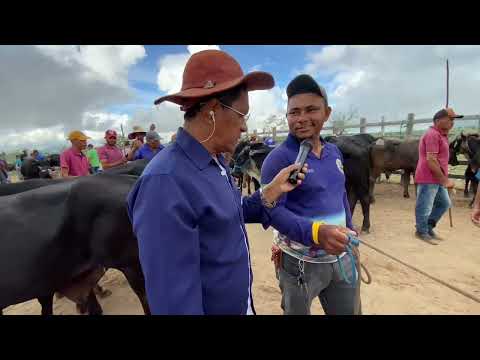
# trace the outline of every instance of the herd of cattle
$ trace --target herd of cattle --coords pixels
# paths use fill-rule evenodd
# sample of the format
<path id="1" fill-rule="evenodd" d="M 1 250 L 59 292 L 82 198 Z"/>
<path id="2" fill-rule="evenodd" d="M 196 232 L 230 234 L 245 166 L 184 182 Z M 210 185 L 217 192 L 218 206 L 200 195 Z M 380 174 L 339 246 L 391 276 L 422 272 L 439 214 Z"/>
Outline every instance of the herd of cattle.
<path id="1" fill-rule="evenodd" d="M 44 315 L 53 314 L 53 298 L 56 292 L 61 293 L 91 314 L 102 314 L 102 309 L 93 290 L 107 268 L 120 270 L 139 299 L 146 315 L 150 313 L 146 297 L 143 275 L 139 261 L 137 241 L 131 227 L 126 208 L 126 196 L 148 162 L 144 160 L 138 160 L 93 176 L 65 179 L 50 179 L 48 167 L 57 165 L 53 156 L 48 164 L 24 163 L 24 182 L 0 185 L 0 225 L 1 231 L 0 252 L 0 310 L 11 305 L 34 299 L 39 301 Z M 377 139 L 367 133 L 350 136 L 326 137 L 325 140 L 336 144 L 343 154 L 347 193 L 352 213 L 357 202 L 361 204 L 364 218 L 361 231 L 369 232 L 370 226 L 369 207 L 373 200 L 373 190 L 376 178 L 382 173 L 388 174 L 394 171 L 403 170 L 404 196 L 408 197 L 408 187 L 410 176 L 415 170 L 418 159 L 418 140 L 404 141 Z M 255 187 L 260 186 L 260 171 L 264 160 L 272 148 L 264 144 L 241 141 L 231 159 L 232 175 L 240 179 L 247 174 L 255 180 Z M 450 144 L 450 164 L 458 165 L 457 155 L 462 152 L 470 162 L 469 171 L 476 171 L 480 165 L 480 138 L 475 135 L 461 135 Z"/>

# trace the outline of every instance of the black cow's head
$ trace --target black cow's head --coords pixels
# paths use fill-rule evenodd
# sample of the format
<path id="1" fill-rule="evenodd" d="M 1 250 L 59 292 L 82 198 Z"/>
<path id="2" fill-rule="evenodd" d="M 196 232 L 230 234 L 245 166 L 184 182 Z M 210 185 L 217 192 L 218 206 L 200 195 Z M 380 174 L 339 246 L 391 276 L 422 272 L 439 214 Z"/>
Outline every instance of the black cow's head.
<path id="1" fill-rule="evenodd" d="M 22 175 L 27 179 L 38 178 L 51 178 L 50 171 L 49 173 L 50 165 L 47 160 L 40 161 L 32 159 L 26 159 L 22 165 L 21 170 Z"/>
<path id="2" fill-rule="evenodd" d="M 461 143 L 461 139 L 462 138 L 458 137 L 456 139 L 449 144 L 449 164 L 453 166 L 455 166 L 459 165 L 458 156 L 460 152 Z"/>

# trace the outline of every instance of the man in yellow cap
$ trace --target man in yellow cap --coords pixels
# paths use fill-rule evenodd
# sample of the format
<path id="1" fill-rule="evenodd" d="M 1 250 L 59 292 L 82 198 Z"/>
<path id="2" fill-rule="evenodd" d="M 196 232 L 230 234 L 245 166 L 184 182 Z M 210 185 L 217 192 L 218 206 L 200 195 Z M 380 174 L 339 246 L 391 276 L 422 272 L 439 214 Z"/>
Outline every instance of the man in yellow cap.
<path id="1" fill-rule="evenodd" d="M 60 157 L 60 161 L 62 177 L 81 176 L 85 176 L 89 175 L 89 163 L 87 157 L 81 152 L 86 149 L 87 141 L 90 138 L 80 131 L 76 130 L 71 132 L 68 137 L 72 145 L 71 147 L 63 152 Z"/>

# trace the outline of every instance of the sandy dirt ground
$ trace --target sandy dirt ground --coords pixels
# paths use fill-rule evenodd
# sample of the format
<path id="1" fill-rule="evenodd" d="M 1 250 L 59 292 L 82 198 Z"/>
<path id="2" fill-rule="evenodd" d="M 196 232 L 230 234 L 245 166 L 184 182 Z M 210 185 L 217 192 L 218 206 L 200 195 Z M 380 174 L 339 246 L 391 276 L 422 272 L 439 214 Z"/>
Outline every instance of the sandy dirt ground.
<path id="1" fill-rule="evenodd" d="M 422 242 L 414 237 L 414 214 L 415 198 L 403 199 L 401 186 L 394 184 L 378 184 L 375 191 L 377 202 L 371 206 L 371 233 L 360 238 L 401 260 L 480 298 L 480 228 L 474 227 L 470 221 L 470 210 L 461 192 L 457 192 L 453 214 L 453 228 L 450 228 L 447 214 L 438 225 L 438 233 L 445 238 L 437 247 Z M 362 301 L 364 314 L 480 314 L 480 304 L 388 258 L 365 246 L 360 246 L 362 262 L 366 265 L 373 277 L 373 282 L 369 285 L 362 284 Z M 258 314 L 283 314 L 280 305 L 281 295 L 270 258 L 270 251 L 272 240 L 272 230 L 264 231 L 260 225 L 247 225 L 250 242 L 254 277 L 254 303 Z M 99 283 L 114 293 L 106 299 L 99 299 L 105 314 L 143 314 L 139 301 L 131 290 L 122 274 L 114 270 L 109 270 Z M 5 308 L 4 314 L 40 314 L 40 307 L 37 301 L 33 300 Z M 54 314 L 76 314 L 75 305 L 66 299 L 54 300 Z M 358 205 L 354 218 L 355 225 L 361 227 L 361 209 Z M 324 314 L 317 300 L 311 309 L 314 314 Z M 413 185 L 410 192 L 413 197 Z"/>

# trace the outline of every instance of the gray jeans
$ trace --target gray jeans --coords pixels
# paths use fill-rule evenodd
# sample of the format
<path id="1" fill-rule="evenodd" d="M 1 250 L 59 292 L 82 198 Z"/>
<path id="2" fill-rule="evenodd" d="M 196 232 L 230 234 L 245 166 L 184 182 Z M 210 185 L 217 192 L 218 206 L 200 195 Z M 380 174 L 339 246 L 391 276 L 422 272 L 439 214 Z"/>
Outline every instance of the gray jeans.
<path id="1" fill-rule="evenodd" d="M 303 276 L 301 276 L 301 262 L 297 259 L 285 253 L 282 253 L 281 265 L 278 274 L 280 288 L 282 292 L 282 301 L 281 306 L 284 311 L 284 315 L 311 315 L 311 305 L 314 298 L 318 297 L 326 315 L 361 315 L 360 285 L 360 278 L 357 269 L 357 279 L 355 284 L 348 284 L 342 277 L 338 263 L 324 264 L 303 262 Z M 353 275 L 352 270 L 352 264 L 348 255 L 344 255 L 341 259 L 347 278 L 351 281 Z"/>

